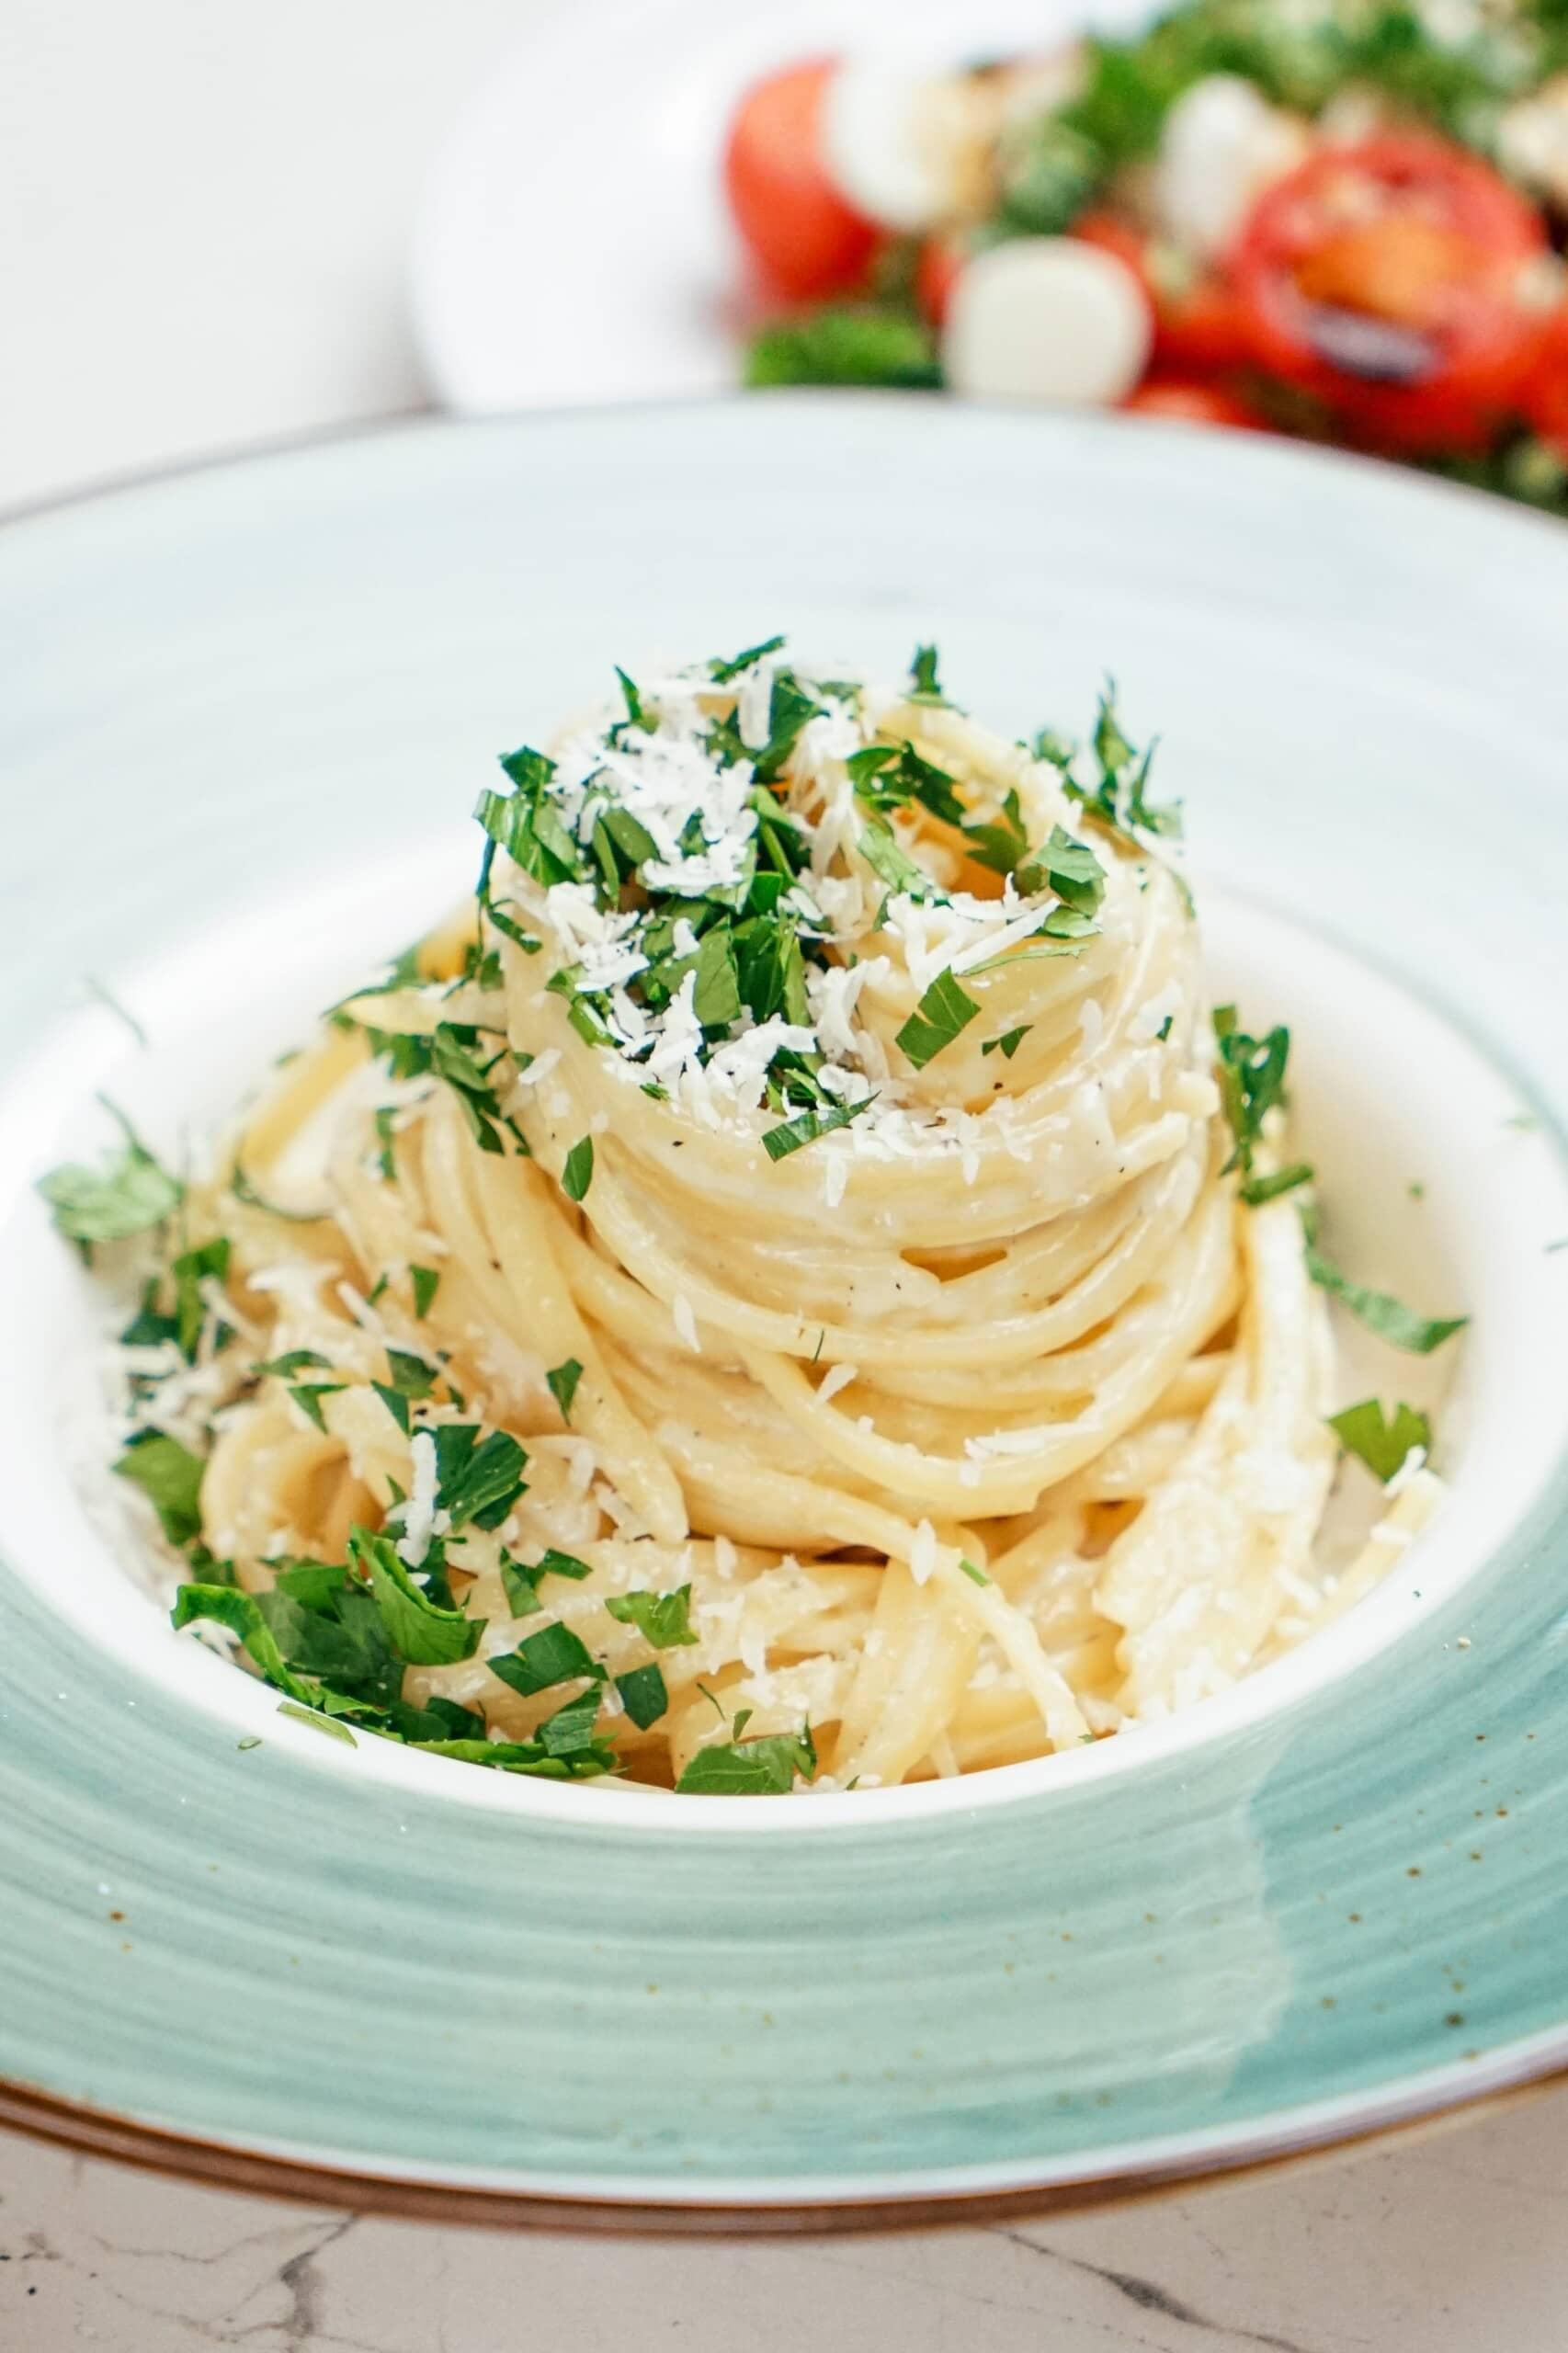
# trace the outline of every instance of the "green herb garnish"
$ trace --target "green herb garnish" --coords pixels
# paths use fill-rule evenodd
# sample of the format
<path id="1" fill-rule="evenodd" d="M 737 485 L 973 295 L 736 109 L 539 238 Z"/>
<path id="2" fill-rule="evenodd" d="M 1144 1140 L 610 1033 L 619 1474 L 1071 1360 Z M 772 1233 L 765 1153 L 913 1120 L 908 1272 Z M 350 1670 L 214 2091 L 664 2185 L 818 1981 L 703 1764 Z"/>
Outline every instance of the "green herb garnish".
<path id="1" fill-rule="evenodd" d="M 604 1679 L 605 1668 L 595 1660 L 579 1636 L 562 1621 L 553 1621 L 525 1638 L 512 1654 L 489 1658 L 486 1663 L 492 1672 L 521 1696 L 528 1697 L 580 1676 L 597 1681 Z"/>
<path id="2" fill-rule="evenodd" d="M 817 1768 L 817 1756 L 809 1724 L 797 1734 L 773 1735 L 741 1743 L 713 1745 L 699 1750 L 689 1761 L 676 1782 L 677 1792 L 718 1794 L 783 1794 L 792 1790 L 797 1775 L 812 1780 Z"/>
<path id="3" fill-rule="evenodd" d="M 657 1663 L 650 1663 L 614 1677 L 615 1685 L 631 1722 L 641 1730 L 646 1730 L 667 1711 L 668 1695 L 664 1675 Z"/>
<path id="4" fill-rule="evenodd" d="M 897 1032 L 895 1041 L 915 1069 L 923 1069 L 979 1016 L 981 1005 L 964 990 L 951 971 L 943 971 L 923 993 L 916 1009 Z"/>
<path id="5" fill-rule="evenodd" d="M 115 1474 L 140 1487 L 153 1506 L 168 1542 L 184 1549 L 200 1536 L 200 1495 L 205 1462 L 172 1437 L 151 1429 L 133 1437 L 114 1467 Z"/>
<path id="6" fill-rule="evenodd" d="M 592 1136 L 585 1136 L 573 1145 L 567 1155 L 562 1177 L 562 1188 L 567 1198 L 575 1203 L 581 1203 L 587 1194 L 593 1178 L 595 1153 Z"/>
<path id="7" fill-rule="evenodd" d="M 569 1358 L 562 1364 L 548 1370 L 546 1376 L 547 1383 L 555 1400 L 564 1423 L 570 1425 L 572 1405 L 585 1368 L 576 1358 Z"/>
<path id="8" fill-rule="evenodd" d="M 1340 1301 L 1342 1304 L 1380 1338 L 1406 1352 L 1423 1355 L 1430 1353 L 1468 1324 L 1468 1316 L 1433 1320 L 1420 1315 L 1392 1296 L 1354 1282 L 1323 1256 L 1310 1238 L 1306 1249 L 1306 1263 L 1311 1280 Z"/>
<path id="9" fill-rule="evenodd" d="M 123 1130 L 124 1146 L 97 1169 L 79 1164 L 64 1164 L 39 1181 L 38 1189 L 48 1204 L 55 1228 L 88 1254 L 95 1245 L 116 1241 L 151 1231 L 167 1219 L 185 1198 L 184 1183 L 166 1171 L 139 1139 L 123 1114 L 106 1101 L 105 1107 Z"/>
<path id="10" fill-rule="evenodd" d="M 661 1649 L 695 1644 L 699 1639 L 689 1624 L 689 1609 L 692 1588 L 689 1583 L 671 1592 L 660 1595 L 644 1589 L 606 1598 L 605 1608 L 617 1621 L 635 1627 L 653 1649 Z"/>
<path id="11" fill-rule="evenodd" d="M 1328 1427 L 1335 1431 L 1345 1449 L 1358 1458 L 1384 1484 L 1401 1470 L 1413 1451 L 1429 1452 L 1432 1440 L 1428 1416 L 1400 1402 L 1390 1415 L 1377 1400 L 1369 1397 L 1328 1418 Z"/>

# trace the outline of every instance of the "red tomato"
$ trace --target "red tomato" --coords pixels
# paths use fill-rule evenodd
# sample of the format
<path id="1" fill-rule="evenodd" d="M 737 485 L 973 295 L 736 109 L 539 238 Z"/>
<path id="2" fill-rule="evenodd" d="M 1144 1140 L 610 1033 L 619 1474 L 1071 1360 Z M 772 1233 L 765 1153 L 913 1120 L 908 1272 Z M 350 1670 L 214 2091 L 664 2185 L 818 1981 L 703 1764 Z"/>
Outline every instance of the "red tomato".
<path id="1" fill-rule="evenodd" d="M 1568 461 L 1568 311 L 1560 312 L 1550 325 L 1537 365 L 1525 387 L 1522 404 L 1526 418 L 1537 433 Z"/>
<path id="2" fill-rule="evenodd" d="M 1217 383 L 1179 377 L 1155 377 L 1143 382 L 1119 404 L 1126 412 L 1163 416 L 1196 424 L 1255 430 L 1268 430 L 1266 421 L 1240 398 Z"/>
<path id="3" fill-rule="evenodd" d="M 1481 161 L 1426 135 L 1389 133 L 1347 147 L 1322 147 L 1297 170 L 1263 191 L 1229 258 L 1255 363 L 1325 404 L 1350 434 L 1378 446 L 1415 452 L 1482 447 L 1517 404 L 1542 342 L 1545 324 L 1528 299 L 1527 277 L 1549 249 L 1541 215 Z"/>
<path id="4" fill-rule="evenodd" d="M 824 94 L 837 62 L 820 59 L 778 72 L 754 85 L 742 98 L 729 131 L 723 166 L 726 190 L 733 218 L 761 273 L 777 290 L 793 299 L 806 300 L 854 290 L 862 284 L 882 237 L 880 230 L 847 205 L 827 177 L 819 160 L 818 129 Z"/>
<path id="5" fill-rule="evenodd" d="M 1244 321 L 1233 286 L 1219 273 L 1197 273 L 1179 294 L 1169 286 L 1154 262 L 1153 242 L 1116 215 L 1093 211 L 1078 220 L 1071 233 L 1116 255 L 1134 271 L 1143 285 L 1155 317 L 1155 358 L 1180 370 L 1221 370 L 1244 362 L 1250 356 Z"/>
<path id="6" fill-rule="evenodd" d="M 962 244 L 949 236 L 935 235 L 924 240 L 916 262 L 914 291 L 918 309 L 932 326 L 942 327 L 954 289 L 968 256 Z"/>

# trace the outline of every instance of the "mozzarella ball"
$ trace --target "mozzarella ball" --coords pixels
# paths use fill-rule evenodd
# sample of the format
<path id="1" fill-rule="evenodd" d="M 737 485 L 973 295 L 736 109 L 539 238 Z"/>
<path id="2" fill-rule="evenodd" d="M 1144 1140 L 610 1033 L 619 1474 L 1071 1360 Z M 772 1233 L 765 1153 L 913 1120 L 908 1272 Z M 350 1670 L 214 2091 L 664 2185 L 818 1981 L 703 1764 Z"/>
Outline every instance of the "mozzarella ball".
<path id="1" fill-rule="evenodd" d="M 943 367 L 952 388 L 962 395 L 1067 405 L 1112 404 L 1132 389 L 1145 370 L 1153 341 L 1153 321 L 1147 296 L 1136 275 L 1119 257 L 1078 239 L 1044 237 L 1020 239 L 991 247 L 971 257 L 960 275 L 949 303 L 942 347 Z"/>
<path id="2" fill-rule="evenodd" d="M 1166 117 L 1154 178 L 1154 201 L 1163 231 L 1174 243 L 1204 258 L 1212 258 L 1230 242 L 1262 188 L 1294 167 L 1307 153 L 1311 136 L 1303 122 L 1269 106 L 1251 85 L 1238 76 L 1221 74 L 1199 80 L 1176 100 Z"/>
<path id="3" fill-rule="evenodd" d="M 941 80 L 890 59 L 868 56 L 844 60 L 826 84 L 819 123 L 819 155 L 822 165 L 843 198 L 864 217 L 896 233 L 920 234 L 951 215 L 960 161 L 953 152 L 959 112 Z"/>

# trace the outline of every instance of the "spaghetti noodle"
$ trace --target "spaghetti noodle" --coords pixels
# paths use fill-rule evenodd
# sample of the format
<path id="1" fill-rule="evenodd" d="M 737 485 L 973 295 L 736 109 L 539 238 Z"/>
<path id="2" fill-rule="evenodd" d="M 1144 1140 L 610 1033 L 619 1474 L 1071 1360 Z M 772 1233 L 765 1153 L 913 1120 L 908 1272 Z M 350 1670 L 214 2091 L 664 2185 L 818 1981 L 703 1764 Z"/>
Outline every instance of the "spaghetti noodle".
<path id="1" fill-rule="evenodd" d="M 1001 741 L 944 699 L 927 651 L 900 691 L 808 672 L 778 644 L 623 689 L 623 710 L 505 762 L 511 790 L 481 801 L 488 848 L 477 902 L 334 1015 L 238 1128 L 127 1339 L 142 1444 L 197 1456 L 200 1554 L 178 1616 L 226 1622 L 280 1688 L 343 1722 L 511 1769 L 714 1790 L 884 1786 L 1062 1751 L 1221 1691 L 1359 1591 L 1429 1505 L 1432 1482 L 1415 1461 L 1364 1564 L 1335 1583 L 1313 1569 L 1313 1541 L 1335 1472 L 1329 1324 L 1278 1145 L 1282 1056 L 1222 1025 L 1218 1073 L 1189 897 L 1157 846 L 1172 827 L 1107 701 L 1090 745 Z"/>

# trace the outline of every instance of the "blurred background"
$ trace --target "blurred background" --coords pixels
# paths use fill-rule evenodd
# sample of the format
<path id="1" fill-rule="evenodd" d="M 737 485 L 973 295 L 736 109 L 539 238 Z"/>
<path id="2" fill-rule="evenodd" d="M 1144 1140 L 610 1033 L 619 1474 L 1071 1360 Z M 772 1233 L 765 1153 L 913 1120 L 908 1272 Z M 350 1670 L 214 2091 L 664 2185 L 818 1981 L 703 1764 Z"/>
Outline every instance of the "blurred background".
<path id="1" fill-rule="evenodd" d="M 1141 0 L 337 0 L 203 7 L 195 0 L 7 0 L 0 17 L 0 505 L 16 505 L 126 472 L 433 404 L 462 412 L 715 392 L 740 383 L 854 383 L 1125 409 L 1345 444 L 1434 469 L 1568 515 L 1568 0 L 1181 0 L 1156 24 Z"/>
<path id="2" fill-rule="evenodd" d="M 10 506 L 131 470 L 418 406 L 426 397 L 405 300 L 408 252 L 422 181 L 457 108 L 518 29 L 555 15 L 559 0 L 238 0 L 216 9 L 199 0 L 5 0 L 0 26 L 0 500 Z"/>

